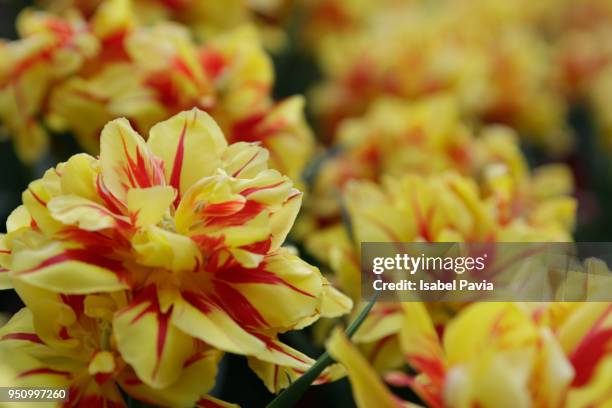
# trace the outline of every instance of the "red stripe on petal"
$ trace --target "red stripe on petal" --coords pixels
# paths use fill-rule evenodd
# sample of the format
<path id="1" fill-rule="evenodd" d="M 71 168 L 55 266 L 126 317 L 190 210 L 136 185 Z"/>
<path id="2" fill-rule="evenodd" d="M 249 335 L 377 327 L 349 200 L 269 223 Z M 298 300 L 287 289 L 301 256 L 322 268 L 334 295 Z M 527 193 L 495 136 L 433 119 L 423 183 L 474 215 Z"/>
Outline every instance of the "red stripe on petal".
<path id="1" fill-rule="evenodd" d="M 62 326 L 62 327 L 59 332 L 58 335 L 62 340 L 66 340 L 71 338 L 71 337 L 66 326 Z"/>
<path id="2" fill-rule="evenodd" d="M 575 369 L 576 373 L 571 386 L 580 387 L 586 385 L 592 377 L 598 364 L 609 351 L 612 344 L 612 328 L 599 329 L 602 323 L 612 311 L 612 305 L 610 305 L 599 318 L 593 327 L 581 341 L 576 348 L 570 357 L 570 361 Z"/>
<path id="3" fill-rule="evenodd" d="M 426 374 L 430 380 L 432 384 L 442 387 L 446 373 L 446 368 L 441 360 L 431 358 L 420 355 L 407 355 L 406 358 L 410 363 L 418 372 Z"/>
<path id="4" fill-rule="evenodd" d="M 186 133 L 187 125 L 187 121 L 185 121 L 178 142 L 170 180 L 170 185 L 174 187 L 177 192 L 177 196 L 174 203 L 176 208 L 180 202 L 180 182 L 183 163 L 184 157 L 184 141 Z"/>
<path id="5" fill-rule="evenodd" d="M 217 257 L 216 255 L 218 250 L 222 248 L 224 243 L 225 239 L 223 235 L 217 236 L 213 236 L 201 234 L 190 237 L 196 243 L 203 253 L 211 254 L 209 262 L 216 266 L 214 262 Z"/>
<path id="6" fill-rule="evenodd" d="M 63 252 L 49 258 L 48 258 L 35 267 L 18 273 L 19 274 L 26 274 L 36 272 L 44 268 L 65 262 L 76 261 L 93 265 L 112 271 L 120 277 L 123 278 L 125 274 L 125 269 L 124 269 L 121 261 L 111 259 L 104 256 L 89 249 L 68 249 Z"/>
<path id="7" fill-rule="evenodd" d="M 60 294 L 61 298 L 64 303 L 73 309 L 73 310 L 78 317 L 84 314 L 84 305 L 85 295 L 70 295 Z"/>
<path id="8" fill-rule="evenodd" d="M 20 373 L 16 378 L 22 378 L 34 375 L 58 375 L 63 376 L 69 378 L 71 377 L 71 373 L 66 371 L 57 370 L 49 368 L 39 368 L 25 371 Z"/>
<path id="9" fill-rule="evenodd" d="M 43 206 L 46 207 L 47 203 L 38 196 L 32 189 L 28 188 L 28 192 L 32 195 L 37 202 Z"/>
<path id="10" fill-rule="evenodd" d="M 268 138 L 276 134 L 286 126 L 286 122 L 285 119 L 277 119 L 276 121 L 267 123 L 265 121 L 268 112 L 260 112 L 262 113 L 257 113 L 238 121 L 233 125 L 231 133 L 233 142 L 253 142 L 264 141 Z"/>
<path id="11" fill-rule="evenodd" d="M 138 321 L 148 313 L 154 313 L 158 310 L 157 303 L 157 298 L 156 289 L 152 284 L 143 290 L 133 301 L 127 308 L 120 312 L 121 313 L 126 312 L 135 308 L 143 304 L 144 303 L 148 303 L 148 306 L 146 307 L 135 316 L 134 316 L 130 322 L 132 325 Z"/>
<path id="12" fill-rule="evenodd" d="M 161 363 L 162 356 L 167 338 L 168 334 L 168 328 L 170 316 L 173 307 L 171 306 L 166 313 L 162 313 L 158 311 L 157 316 L 158 324 L 158 328 L 156 348 L 156 364 L 152 375 L 155 379 Z"/>
<path id="13" fill-rule="evenodd" d="M 190 304 L 203 313 L 209 313 L 212 309 L 213 306 L 210 302 L 208 298 L 204 295 L 193 292 L 187 291 L 183 291 L 182 294 L 183 299 Z"/>
<path id="14" fill-rule="evenodd" d="M 40 344 L 44 344 L 42 340 L 36 334 L 32 333 L 17 332 L 15 333 L 10 333 L 5 335 L 0 338 L 0 340 L 20 340 L 27 341 Z"/>
<path id="15" fill-rule="evenodd" d="M 232 177 L 238 177 L 243 170 L 259 155 L 259 150 L 257 150 L 253 156 L 242 166 L 235 172 L 232 175 Z"/>
<path id="16" fill-rule="evenodd" d="M 263 204 L 253 201 L 247 201 L 241 210 L 233 214 L 225 216 L 214 216 L 207 219 L 205 223 L 206 226 L 223 226 L 225 227 L 242 225 L 254 218 L 267 207 Z"/>
<path id="17" fill-rule="evenodd" d="M 113 213 L 118 214 L 126 214 L 127 210 L 126 205 L 122 202 L 115 196 L 112 193 L 104 184 L 102 180 L 101 175 L 98 175 L 96 182 L 96 187 L 98 195 L 102 198 L 104 202 L 106 207 L 110 209 Z"/>
<path id="18" fill-rule="evenodd" d="M 250 244 L 248 245 L 241 246 L 240 248 L 248 251 L 254 253 L 264 255 L 268 253 L 271 247 L 272 241 L 269 237 L 268 239 Z"/>
<path id="19" fill-rule="evenodd" d="M 384 376 L 386 382 L 396 387 L 411 387 L 417 395 L 431 408 L 444 408 L 442 390 L 431 384 L 416 381 L 415 378 L 407 374 L 400 372 L 391 372 Z M 478 408 L 475 404 L 473 408 Z"/>
<path id="20" fill-rule="evenodd" d="M 186 368 L 199 361 L 205 357 L 207 353 L 203 352 L 198 352 L 190 357 L 184 362 L 183 367 L 184 368 Z"/>
<path id="21" fill-rule="evenodd" d="M 136 152 L 136 156 L 135 160 L 130 156 L 123 134 L 120 134 L 124 154 L 127 165 L 122 168 L 124 174 L 128 179 L 132 187 L 146 188 L 164 184 L 163 172 L 160 165 L 155 158 L 144 154 L 138 145 L 135 146 Z"/>
<path id="22" fill-rule="evenodd" d="M 226 282 L 215 280 L 214 283 L 215 290 L 214 301 L 218 305 L 234 320 L 245 326 L 249 326 L 253 328 L 258 328 L 268 326 L 268 324 L 264 318 L 245 296 Z"/>
<path id="23" fill-rule="evenodd" d="M 205 216 L 222 217 L 229 216 L 236 213 L 244 208 L 246 202 L 239 200 L 233 200 L 219 203 L 209 204 L 203 207 L 201 211 L 201 215 Z"/>
<path id="24" fill-rule="evenodd" d="M 299 288 L 289 283 L 277 275 L 265 269 L 267 263 L 263 262 L 256 268 L 245 268 L 236 263 L 232 263 L 232 265 L 222 270 L 217 272 L 217 278 L 230 283 L 239 284 L 270 284 L 281 285 L 305 296 L 314 298 L 314 295 Z"/>
<path id="25" fill-rule="evenodd" d="M 284 180 L 274 184 L 268 185 L 267 186 L 255 187 L 248 188 L 240 192 L 241 195 L 246 196 L 247 196 L 256 192 L 277 187 L 285 183 L 285 181 Z"/>

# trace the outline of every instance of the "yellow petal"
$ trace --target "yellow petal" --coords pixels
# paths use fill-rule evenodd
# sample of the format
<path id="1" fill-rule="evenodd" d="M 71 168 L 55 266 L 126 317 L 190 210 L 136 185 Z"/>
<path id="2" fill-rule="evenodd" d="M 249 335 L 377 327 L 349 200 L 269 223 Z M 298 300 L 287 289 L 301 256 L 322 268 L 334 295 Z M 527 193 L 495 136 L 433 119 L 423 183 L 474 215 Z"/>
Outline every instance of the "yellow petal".
<path id="1" fill-rule="evenodd" d="M 458 317 L 450 322 L 445 331 L 443 342 L 449 364 L 452 365 L 470 360 L 479 356 L 483 349 L 494 348 L 504 344 L 512 344 L 516 346 L 531 346 L 537 342 L 537 330 L 526 313 L 519 309 L 517 305 L 510 303 L 475 303 L 464 309 Z"/>
<path id="2" fill-rule="evenodd" d="M 139 227 L 158 224 L 166 213 L 174 201 L 175 195 L 174 189 L 168 186 L 154 186 L 154 187 L 138 189 L 130 189 L 127 194 L 127 205 L 129 212 L 135 216 L 136 220 L 136 225 Z"/>
<path id="3" fill-rule="evenodd" d="M 113 355 L 110 351 L 100 351 L 94 354 L 88 366 L 88 371 L 91 376 L 95 375 L 99 373 L 112 373 L 116 367 Z"/>
<path id="4" fill-rule="evenodd" d="M 31 320 L 36 333 L 44 343 L 58 350 L 73 349 L 79 346 L 79 341 L 71 337 L 64 336 L 66 328 L 74 324 L 78 317 L 75 310 L 63 302 L 60 295 L 47 290 L 38 288 L 19 281 L 15 281 L 15 288 L 20 298 L 31 312 Z"/>
<path id="5" fill-rule="evenodd" d="M 302 322 L 314 316 L 318 316 L 323 288 L 320 273 L 316 268 L 308 264 L 285 249 L 281 249 L 276 253 L 267 257 L 261 267 L 256 269 L 240 268 L 232 268 L 227 277 L 235 289 L 239 291 L 258 312 L 265 321 L 267 327 L 273 328 L 278 331 L 285 331 L 289 329 L 300 328 Z M 280 303 L 284 307 L 277 307 Z M 273 303 L 269 299 L 274 299 Z"/>
<path id="6" fill-rule="evenodd" d="M 276 211 L 274 211 L 270 217 L 271 230 L 272 236 L 272 249 L 275 249 L 281 246 L 284 242 L 294 223 L 301 206 L 302 200 L 302 193 L 294 189 L 294 193 L 283 203 L 281 208 Z"/>
<path id="7" fill-rule="evenodd" d="M 332 334 L 326 344 L 326 348 L 332 357 L 346 368 L 353 391 L 353 395 L 357 406 L 361 408 L 382 407 L 396 407 L 400 406 L 398 401 L 380 379 L 375 371 L 357 349 L 340 329 L 336 329 Z"/>
<path id="8" fill-rule="evenodd" d="M 137 398 L 138 400 L 158 405 L 177 407 L 193 407 L 200 398 L 214 386 L 217 372 L 217 367 L 223 353 L 218 350 L 212 349 L 208 349 L 197 352 L 189 357 L 183 370 L 181 375 L 174 384 L 162 389 L 154 389 L 139 381 L 137 376 L 133 373 L 125 374 L 118 380 L 129 394 Z"/>
<path id="9" fill-rule="evenodd" d="M 164 229 L 153 225 L 147 227 L 135 234 L 132 240 L 132 245 L 140 264 L 153 267 L 159 267 L 174 271 L 192 271 L 197 265 L 201 265 L 201 254 L 195 242 L 188 237 Z"/>
<path id="10" fill-rule="evenodd" d="M 91 231 L 96 231 L 109 228 L 116 226 L 116 220 L 114 215 L 107 209 L 103 206 L 84 198 L 72 195 L 64 195 L 54 198 L 47 204 L 47 208 L 54 219 L 61 222 L 66 225 L 72 225 L 84 230 Z"/>
<path id="11" fill-rule="evenodd" d="M 7 219 L 6 224 L 6 228 L 9 233 L 25 227 L 29 227 L 32 219 L 27 209 L 24 205 L 20 205 L 14 210 L 11 213 Z"/>
<path id="12" fill-rule="evenodd" d="M 223 155 L 223 167 L 226 172 L 233 177 L 247 179 L 255 177 L 263 171 L 268 170 L 269 151 L 254 143 L 238 142 L 228 146 Z"/>
<path id="13" fill-rule="evenodd" d="M 380 303 L 375 305 L 355 334 L 353 340 L 357 343 L 366 343 L 379 340 L 388 336 L 397 334 L 400 330 L 403 321 L 402 310 L 395 305 L 388 305 Z M 363 303 L 358 307 L 363 307 L 366 305 Z"/>
<path id="14" fill-rule="evenodd" d="M 126 308 L 118 312 L 113 322 L 114 336 L 119 350 L 123 359 L 132 366 L 142 381 L 153 388 L 158 389 L 170 386 L 181 376 L 184 364 L 193 353 L 193 341 L 191 337 L 175 327 L 171 322 L 170 312 L 162 313 L 158 306 L 154 287 L 148 288 Z"/>
<path id="15" fill-rule="evenodd" d="M 163 159 L 165 164 L 164 169 L 167 182 L 177 190 L 180 198 L 194 184 L 201 178 L 215 174 L 216 168 L 220 167 L 220 159 L 227 143 L 221 131 L 213 119 L 206 113 L 195 108 L 190 111 L 184 111 L 163 122 L 158 123 L 151 129 L 148 144 L 154 154 Z"/>
<path id="16" fill-rule="evenodd" d="M 56 242 L 52 242 L 36 248 L 23 249 L 13 254 L 12 270 L 16 278 L 35 286 L 58 292 L 69 294 L 83 294 L 97 292 L 122 290 L 128 287 L 124 279 L 124 270 L 122 265 L 105 257 L 105 255 L 84 249 L 66 249 Z"/>
<path id="17" fill-rule="evenodd" d="M 161 160 L 153 155 L 140 135 L 134 131 L 126 119 L 117 119 L 105 125 L 101 133 L 100 148 L 100 164 L 104 184 L 111 194 L 121 201 L 125 202 L 127 191 L 132 188 L 145 188 L 166 184 L 163 173 Z"/>
<path id="18" fill-rule="evenodd" d="M 259 353 L 264 349 L 264 343 L 260 340 L 247 332 L 241 327 L 226 313 L 210 302 L 204 297 L 195 293 L 187 293 L 185 298 L 175 304 L 172 316 L 172 323 L 185 332 L 219 349 L 232 353 L 252 355 Z"/>
<path id="19" fill-rule="evenodd" d="M 428 312 L 424 304 L 415 302 L 411 302 L 402 304 L 403 314 L 402 326 L 399 332 L 400 346 L 403 353 L 415 368 L 432 376 L 443 372 L 445 365 L 445 360 L 440 341 L 437 334 Z M 428 369 L 435 372 L 428 372 Z"/>
<path id="20" fill-rule="evenodd" d="M 63 194 L 78 196 L 93 201 L 100 200 L 96 188 L 96 180 L 98 173 L 97 169 L 98 163 L 95 158 L 84 153 L 80 153 L 73 156 L 64 164 L 60 178 L 61 189 Z"/>

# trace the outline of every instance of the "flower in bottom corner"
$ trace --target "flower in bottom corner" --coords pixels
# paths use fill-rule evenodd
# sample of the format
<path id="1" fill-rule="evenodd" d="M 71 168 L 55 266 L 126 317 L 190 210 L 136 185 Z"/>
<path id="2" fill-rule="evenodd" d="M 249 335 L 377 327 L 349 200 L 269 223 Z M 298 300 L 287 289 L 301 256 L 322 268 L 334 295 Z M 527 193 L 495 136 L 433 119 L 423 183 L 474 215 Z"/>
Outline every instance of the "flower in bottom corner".
<path id="1" fill-rule="evenodd" d="M 268 151 L 255 144 L 241 142 L 229 145 L 210 115 L 193 108 L 152 127 L 147 143 L 124 119 L 112 121 L 102 130 L 100 159 L 80 154 L 46 172 L 42 179 L 32 182 L 23 195 L 24 205 L 15 210 L 7 221 L 7 233 L 0 242 L 0 263 L 7 271 L 0 276 L 2 286 L 14 285 L 35 317 L 37 300 L 24 295 L 20 285 L 65 296 L 124 295 L 126 301 L 118 306 L 109 320 L 112 343 L 122 361 L 134 369 L 135 378 L 145 386 L 161 392 L 180 382 L 193 357 L 194 345 L 202 342 L 214 349 L 248 356 L 251 368 L 264 380 L 268 389 L 278 391 L 311 366 L 313 360 L 279 341 L 277 334 L 307 326 L 322 316 L 339 316 L 352 308 L 352 301 L 331 287 L 317 269 L 303 261 L 288 248 L 281 247 L 300 207 L 301 195 L 288 178 L 267 167 Z"/>
<path id="2" fill-rule="evenodd" d="M 133 369 L 121 358 L 112 335 L 112 318 L 114 310 L 125 303 L 125 295 L 121 293 L 110 295 L 62 295 L 19 283 L 17 289 L 19 294 L 31 307 L 20 310 L 0 331 L 0 354 L 11 372 L 0 385 L 18 387 L 50 387 L 66 389 L 67 397 L 62 406 L 121 407 L 127 406 L 121 391 L 145 401 L 164 406 L 192 406 L 194 398 L 205 400 L 213 398 L 205 394 L 214 385 L 217 365 L 223 353 L 201 342 L 193 342 L 190 357 L 179 379 L 171 385 L 161 390 L 151 388 L 138 379 Z"/>
<path id="3" fill-rule="evenodd" d="M 606 407 L 612 405 L 612 329 L 612 304 L 603 302 L 583 303 L 475 303 L 464 309 L 447 326 L 442 336 L 437 332 L 427 311 L 422 303 L 407 303 L 402 305 L 403 315 L 399 340 L 402 354 L 414 374 L 407 370 L 390 372 L 384 376 L 386 382 L 396 387 L 410 387 L 430 407 L 569 407 Z M 376 375 L 375 371 L 359 351 L 337 332 L 332 336 L 327 345 L 330 354 L 347 368 L 359 407 L 369 407 L 368 398 L 388 402 L 376 406 L 398 406 L 397 400 Z"/>

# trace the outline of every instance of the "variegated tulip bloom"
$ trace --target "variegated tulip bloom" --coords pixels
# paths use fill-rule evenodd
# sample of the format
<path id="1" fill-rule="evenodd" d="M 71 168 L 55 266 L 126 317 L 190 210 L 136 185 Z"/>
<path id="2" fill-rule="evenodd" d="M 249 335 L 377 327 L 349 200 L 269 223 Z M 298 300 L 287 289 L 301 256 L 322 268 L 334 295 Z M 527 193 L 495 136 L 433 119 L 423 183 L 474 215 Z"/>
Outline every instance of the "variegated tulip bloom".
<path id="1" fill-rule="evenodd" d="M 136 23 L 137 7 L 127 0 L 113 0 L 100 4 L 87 20 L 78 19 L 78 30 L 69 25 L 70 20 L 44 14 L 23 13 L 24 24 L 33 25 L 40 19 L 44 29 L 22 31 L 22 39 L 0 48 L 0 52 L 15 50 L 6 73 L 0 73 L 0 117 L 9 125 L 33 131 L 23 137 L 16 129 L 11 129 L 18 145 L 27 144 L 30 148 L 24 151 L 34 161 L 44 150 L 44 126 L 54 131 L 72 133 L 87 152 L 98 153 L 100 132 L 106 123 L 116 117 L 125 117 L 144 135 L 154 124 L 182 111 L 195 106 L 210 113 L 221 127 L 230 143 L 240 141 L 259 142 L 269 150 L 271 166 L 298 181 L 314 147 L 314 139 L 304 119 L 302 97 L 294 96 L 278 102 L 273 101 L 271 94 L 274 77 L 271 59 L 264 51 L 255 28 L 243 25 L 213 37 L 203 44 L 194 41 L 187 29 L 177 24 L 161 22 L 152 26 L 141 26 Z M 57 30 L 58 42 L 41 50 L 31 46 L 44 41 Z M 63 76 L 44 81 L 39 77 L 66 69 L 72 69 Z M 22 57 L 30 48 L 39 53 L 24 60 L 11 61 Z M 76 47 L 86 40 L 89 47 L 85 52 Z M 39 148 L 27 140 L 35 136 L 39 142 Z M 74 63 L 67 64 L 65 54 L 73 55 Z M 26 74 L 16 87 L 10 85 Z M 19 117 L 18 112 L 27 112 L 28 118 Z M 50 58 L 63 50 L 59 58 Z"/>
<path id="2" fill-rule="evenodd" d="M 594 303 L 560 303 L 538 304 L 504 303 L 477 303 L 466 308 L 448 324 L 442 336 L 436 331 L 423 303 L 406 303 L 401 306 L 399 342 L 403 358 L 417 373 L 391 372 L 384 379 L 395 387 L 411 387 L 429 407 L 517 407 L 521 406 L 544 407 L 606 407 L 612 403 L 612 328 L 612 304 Z M 396 407 L 405 405 L 388 390 L 362 354 L 337 331 L 328 342 L 328 349 L 334 358 L 346 367 L 358 407 Z"/>
<path id="3" fill-rule="evenodd" d="M 0 329 L 0 354 L 7 365 L 6 369 L 7 379 L 1 379 L 3 385 L 26 387 L 48 386 L 66 389 L 70 398 L 62 406 L 121 407 L 126 406 L 121 390 L 143 401 L 162 406 L 193 406 L 195 400 L 199 405 L 219 407 L 232 406 L 205 394 L 214 384 L 217 365 L 223 353 L 199 341 L 194 341 L 190 355 L 179 378 L 169 386 L 162 389 L 151 387 L 139 379 L 132 366 L 128 365 L 118 352 L 112 330 L 113 315 L 118 309 L 126 306 L 126 293 L 79 295 L 63 295 L 16 281 L 16 290 L 28 306 L 15 314 L 8 324 Z"/>
<path id="4" fill-rule="evenodd" d="M 171 2 L 162 2 L 155 0 L 132 0 L 133 6 L 137 13 L 135 17 L 139 24 L 148 25 L 157 23 L 161 21 L 173 21 L 185 25 L 198 39 L 207 39 L 215 35 L 232 30 L 245 24 L 252 24 L 257 26 L 258 30 L 263 36 L 266 47 L 276 50 L 286 42 L 285 34 L 281 29 L 284 22 L 284 18 L 288 11 L 289 1 L 285 0 L 236 0 L 214 1 L 182 0 Z M 85 15 L 93 15 L 104 0 L 38 0 L 39 5 L 54 12 L 64 12 L 68 10 L 77 10 Z"/>
<path id="5" fill-rule="evenodd" d="M 530 3 L 519 1 L 501 7 L 487 0 L 468 2 L 450 0 L 439 7 L 431 7 L 425 2 L 409 2 L 378 7 L 368 13 L 366 21 L 355 29 L 350 24 L 347 33 L 325 38 L 318 50 L 320 64 L 327 77 L 311 94 L 313 107 L 325 130 L 328 139 L 333 139 L 337 128 L 344 118 L 359 116 L 380 96 L 393 96 L 413 100 L 442 92 L 451 92 L 457 96 L 463 112 L 472 118 L 485 123 L 504 123 L 514 127 L 551 151 L 563 151 L 570 147 L 570 133 L 565 123 L 566 103 L 563 95 L 555 86 L 552 73 L 552 50 L 546 39 L 539 34 L 539 25 L 531 22 L 541 14 Z"/>
<path id="6" fill-rule="evenodd" d="M 570 170 L 562 165 L 542 166 L 531 172 L 518 144 L 519 137 L 512 129 L 499 126 L 487 126 L 475 132 L 461 120 L 457 102 L 449 95 L 427 98 L 415 103 L 407 103 L 401 100 L 385 98 L 376 102 L 363 117 L 346 120 L 339 129 L 338 154 L 323 161 L 313 179 L 313 186 L 300 221 L 302 230 L 317 230 L 306 239 L 307 246 L 319 257 L 329 262 L 327 237 L 340 228 L 341 203 L 337 196 L 342 195 L 351 180 L 366 180 L 379 183 L 385 178 L 401 178 L 408 174 L 427 176 L 435 176 L 447 171 L 453 171 L 476 182 L 477 195 L 486 201 L 487 211 L 500 225 L 514 224 L 513 229 L 523 229 L 525 223 L 536 229 L 546 228 L 547 218 L 559 216 L 564 219 L 560 226 L 566 232 L 572 229 L 575 203 L 569 196 L 574 188 Z M 349 194 L 342 199 L 350 217 L 361 215 L 352 213 L 349 207 L 365 207 L 362 197 Z M 415 236 L 404 239 L 432 239 L 426 236 Z"/>
<path id="7" fill-rule="evenodd" d="M 298 181 L 314 148 L 314 139 L 303 117 L 303 98 L 296 96 L 277 102 L 272 101 L 273 69 L 270 58 L 262 48 L 256 32 L 252 27 L 242 27 L 212 38 L 203 45 L 194 42 L 186 28 L 168 23 L 125 30 L 119 45 L 123 58 L 102 65 L 96 73 L 72 78 L 56 88 L 50 97 L 49 116 L 57 131 L 71 131 L 88 151 L 96 152 L 101 128 L 110 119 L 117 116 L 126 116 L 141 132 L 146 133 L 152 125 L 182 110 L 195 106 L 210 113 L 222 128 L 228 141 L 260 142 L 269 150 L 271 166 Z"/>
<path id="8" fill-rule="evenodd" d="M 29 163 L 37 159 L 47 148 L 48 142 L 46 132 L 38 117 L 43 109 L 48 94 L 53 84 L 73 74 L 81 68 L 86 60 L 98 52 L 99 44 L 88 29 L 85 22 L 77 17 L 66 19 L 57 18 L 41 12 L 24 11 L 17 20 L 17 30 L 23 40 L 15 42 L 0 42 L 0 108 L 0 120 L 5 132 L 13 139 L 19 159 Z"/>
<path id="9" fill-rule="evenodd" d="M 272 391 L 280 390 L 309 367 L 313 360 L 279 341 L 277 334 L 307 326 L 322 316 L 339 316 L 351 309 L 351 301 L 331 287 L 317 269 L 298 258 L 291 250 L 281 246 L 299 210 L 302 196 L 289 178 L 267 167 L 268 151 L 256 144 L 242 142 L 228 145 L 219 127 L 207 113 L 194 108 L 153 126 L 146 143 L 125 118 L 109 122 L 101 132 L 100 159 L 81 153 L 45 173 L 44 177 L 31 183 L 23 195 L 23 205 L 16 209 L 7 222 L 8 233 L 2 237 L 2 284 L 16 287 L 36 319 L 40 296 L 27 296 L 30 287 L 59 296 L 76 296 L 81 302 L 93 298 L 111 309 L 105 312 L 111 348 L 132 370 L 142 385 L 159 391 L 192 385 L 186 371 L 197 352 L 208 349 L 247 355 L 250 365 Z M 92 317 L 85 307 L 84 319 Z M 190 395 L 194 403 L 200 395 Z M 70 339 L 70 330 L 62 334 Z M 110 364 L 110 356 L 103 361 Z"/>
<path id="10" fill-rule="evenodd" d="M 345 225 L 337 225 L 312 235 L 307 244 L 312 252 L 318 254 L 333 271 L 338 285 L 357 302 L 360 298 L 360 289 L 359 242 L 479 242 L 570 241 L 575 215 L 575 199 L 564 195 L 567 185 L 563 182 L 554 187 L 553 180 L 558 180 L 557 169 L 534 176 L 526 190 L 517 189 L 513 178 L 498 169 L 492 191 L 482 190 L 473 179 L 450 172 L 425 176 L 410 174 L 398 178 L 386 177 L 381 186 L 369 181 L 353 181 L 346 187 L 343 201 L 351 228 L 352 240 Z M 398 340 L 402 310 L 398 305 L 382 303 L 374 307 L 353 339 L 376 368 L 383 371 L 401 364 Z M 436 326 L 441 331 L 449 320 L 463 305 L 459 304 L 442 303 L 428 305 Z M 540 186 L 549 186 L 547 191 Z"/>

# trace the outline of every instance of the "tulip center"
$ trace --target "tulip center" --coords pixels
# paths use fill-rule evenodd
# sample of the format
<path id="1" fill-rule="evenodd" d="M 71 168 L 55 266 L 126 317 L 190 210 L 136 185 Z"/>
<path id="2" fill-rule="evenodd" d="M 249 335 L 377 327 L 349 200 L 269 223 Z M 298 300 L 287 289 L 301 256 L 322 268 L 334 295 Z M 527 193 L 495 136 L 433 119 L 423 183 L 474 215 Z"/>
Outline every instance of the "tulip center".
<path id="1" fill-rule="evenodd" d="M 174 232 L 176 232 L 176 226 L 174 218 L 169 214 L 165 214 L 160 223 L 159 224 L 160 227 L 167 231 Z"/>

